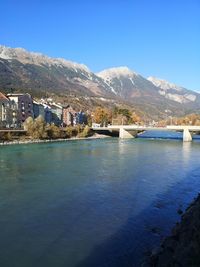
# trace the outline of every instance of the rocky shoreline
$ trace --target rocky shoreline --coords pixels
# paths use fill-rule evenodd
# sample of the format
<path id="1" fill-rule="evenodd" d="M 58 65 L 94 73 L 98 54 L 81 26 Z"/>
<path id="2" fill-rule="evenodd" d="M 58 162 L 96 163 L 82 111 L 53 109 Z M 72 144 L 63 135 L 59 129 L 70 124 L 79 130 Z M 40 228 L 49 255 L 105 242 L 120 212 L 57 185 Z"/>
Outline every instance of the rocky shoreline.
<path id="1" fill-rule="evenodd" d="M 179 267 L 177 266 L 186 267 L 200 267 L 200 193 L 198 196 L 186 210 L 184 214 L 181 217 L 181 222 L 176 224 L 177 225 L 173 228 L 171 236 L 167 237 L 161 245 L 161 248 L 155 253 L 151 257 L 150 262 L 147 266 L 158 267 Z"/>
<path id="2" fill-rule="evenodd" d="M 40 140 L 42 139 L 30 140 L 20 140 L 8 141 L 0 142 L 0 146 L 14 145 L 25 144 L 45 143 L 58 142 L 76 141 L 81 140 L 85 140 L 102 139 L 107 138 L 110 136 L 96 134 L 95 135 L 88 137 L 73 137 L 66 139 L 61 138 L 57 139 L 48 139 Z"/>

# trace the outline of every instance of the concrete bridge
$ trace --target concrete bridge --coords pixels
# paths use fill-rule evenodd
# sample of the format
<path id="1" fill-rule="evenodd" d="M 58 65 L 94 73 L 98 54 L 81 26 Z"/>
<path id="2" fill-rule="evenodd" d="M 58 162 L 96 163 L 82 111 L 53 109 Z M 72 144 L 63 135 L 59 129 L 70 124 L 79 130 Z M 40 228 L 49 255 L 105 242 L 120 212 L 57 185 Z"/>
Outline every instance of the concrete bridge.
<path id="1" fill-rule="evenodd" d="M 118 133 L 119 137 L 123 139 L 128 138 L 132 138 L 145 131 L 170 131 L 183 132 L 183 141 L 185 142 L 192 141 L 192 134 L 195 133 L 200 132 L 200 126 L 182 126 L 172 125 L 165 127 L 155 127 L 147 126 L 129 125 L 109 125 L 111 126 L 103 127 L 98 127 L 96 126 L 91 128 L 96 132 L 107 133 L 109 134 Z"/>

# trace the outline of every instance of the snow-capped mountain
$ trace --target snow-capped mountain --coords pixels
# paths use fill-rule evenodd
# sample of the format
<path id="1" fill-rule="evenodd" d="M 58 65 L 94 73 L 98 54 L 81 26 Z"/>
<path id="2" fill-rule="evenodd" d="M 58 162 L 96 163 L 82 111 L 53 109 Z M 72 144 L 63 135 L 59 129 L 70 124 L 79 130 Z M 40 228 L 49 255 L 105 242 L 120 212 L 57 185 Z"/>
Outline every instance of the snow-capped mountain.
<path id="1" fill-rule="evenodd" d="M 151 77 L 147 79 L 126 67 L 120 67 L 118 68 L 113 68 L 105 70 L 96 74 L 108 85 L 115 94 L 137 106 L 142 106 L 142 109 L 149 113 L 154 114 L 162 113 L 166 115 L 165 112 L 167 110 L 172 114 L 179 114 L 187 112 L 187 110 L 200 110 L 200 95 L 197 93 L 176 85 L 163 80 Z"/>
<path id="2" fill-rule="evenodd" d="M 111 89 L 115 94 L 123 98 L 127 99 L 143 97 L 151 97 L 157 94 L 157 89 L 153 84 L 143 77 L 135 72 L 130 70 L 128 67 L 119 67 L 117 68 L 111 68 L 98 73 L 96 75 L 103 79 L 104 81 Z"/>
<path id="3" fill-rule="evenodd" d="M 168 82 L 169 81 L 163 80 L 155 77 L 149 76 L 151 77 L 146 78 L 150 81 L 156 86 L 166 91 L 172 89 L 176 91 L 181 91 L 185 88 L 176 85 L 176 84 Z"/>
<path id="4" fill-rule="evenodd" d="M 17 60 L 24 64 L 28 64 L 32 63 L 33 64 L 42 66 L 44 64 L 49 66 L 50 67 L 55 65 L 60 66 L 65 66 L 69 68 L 74 69 L 77 73 L 80 69 L 81 70 L 87 74 L 91 73 L 87 66 L 83 64 L 79 64 L 74 62 L 68 61 L 64 59 L 60 58 L 51 58 L 47 56 L 40 53 L 29 52 L 26 50 L 22 48 L 11 48 L 4 46 L 0 46 L 0 58 L 10 60 Z"/>
<path id="5" fill-rule="evenodd" d="M 156 96 L 160 100 L 158 94 L 163 97 L 170 100 L 183 104 L 193 102 L 195 102 L 199 94 L 186 89 L 164 80 L 159 79 L 154 77 L 150 77 L 146 79 L 140 75 L 133 71 L 132 71 L 126 67 L 121 67 L 117 68 L 111 68 L 96 74 L 102 78 L 107 85 L 111 87 L 111 89 L 115 94 L 125 98 L 131 98 L 142 97 L 147 96 L 151 98 Z"/>
<path id="6" fill-rule="evenodd" d="M 45 91 L 54 91 L 61 92 L 65 91 L 75 93 L 90 95 L 99 95 L 99 96 L 111 94 L 110 89 L 102 80 L 89 70 L 87 66 L 73 62 L 60 58 L 51 58 L 42 54 L 38 53 L 29 52 L 22 48 L 11 48 L 3 46 L 0 46 L 0 74 L 7 73 L 0 81 L 0 86 L 6 87 L 39 89 Z"/>
<path id="7" fill-rule="evenodd" d="M 123 77 L 127 77 L 134 86 L 133 76 L 137 77 L 137 74 L 133 72 L 125 66 L 126 67 L 111 68 L 103 71 L 99 73 L 96 75 L 103 79 L 106 84 L 111 88 L 112 92 L 116 94 L 121 96 L 123 93 L 123 85 L 121 79 Z"/>
<path id="8" fill-rule="evenodd" d="M 106 98 L 138 108 L 144 112 L 160 117 L 166 115 L 165 112 L 167 110 L 176 115 L 183 115 L 188 112 L 200 111 L 200 95 L 197 93 L 163 80 L 151 77 L 147 79 L 126 67 L 117 67 L 104 70 L 96 74 L 89 70 L 87 66 L 60 58 L 52 58 L 42 54 L 30 52 L 22 48 L 11 48 L 0 45 L 0 91 L 5 91 L 14 90 L 30 92 L 41 96 L 45 93 L 50 93 L 62 95 L 72 95 Z"/>
<path id="9" fill-rule="evenodd" d="M 163 96 L 168 99 L 184 104 L 185 103 L 195 102 L 196 98 L 197 100 L 198 94 L 194 92 L 193 92 L 182 87 L 164 80 L 156 78 L 157 77 L 150 77 L 147 79 L 153 83 L 153 84 L 159 88 L 159 94 Z"/>

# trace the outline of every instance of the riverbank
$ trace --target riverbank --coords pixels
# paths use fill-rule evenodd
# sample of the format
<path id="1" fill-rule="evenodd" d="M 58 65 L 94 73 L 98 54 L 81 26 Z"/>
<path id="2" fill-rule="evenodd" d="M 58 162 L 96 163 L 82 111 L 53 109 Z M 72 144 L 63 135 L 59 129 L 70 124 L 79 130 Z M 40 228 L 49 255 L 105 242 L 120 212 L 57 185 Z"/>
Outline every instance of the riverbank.
<path id="1" fill-rule="evenodd" d="M 101 139 L 108 138 L 109 136 L 97 134 L 95 134 L 89 137 L 75 137 L 67 138 L 49 139 L 43 139 L 45 140 L 40 139 L 32 140 L 34 139 L 26 140 L 20 140 L 8 141 L 0 142 L 0 146 L 11 145 L 27 144 L 42 143 L 58 142 L 75 141 L 82 140 L 86 140 Z"/>
<path id="2" fill-rule="evenodd" d="M 176 224 L 177 225 L 173 228 L 171 236 L 167 237 L 162 244 L 160 250 L 151 257 L 151 261 L 150 266 L 161 267 L 170 267 L 175 266 L 190 267 L 199 267 L 200 265 L 200 205 L 200 193 L 198 196 L 186 210 L 184 214 L 183 214 L 181 218 L 181 222 Z"/>

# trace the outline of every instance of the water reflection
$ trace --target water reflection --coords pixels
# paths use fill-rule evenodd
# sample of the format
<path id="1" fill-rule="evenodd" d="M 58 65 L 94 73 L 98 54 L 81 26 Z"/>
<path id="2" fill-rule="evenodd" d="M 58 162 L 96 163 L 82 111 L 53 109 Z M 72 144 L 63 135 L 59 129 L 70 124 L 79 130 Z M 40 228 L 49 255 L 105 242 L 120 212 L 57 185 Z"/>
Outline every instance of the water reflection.
<path id="1" fill-rule="evenodd" d="M 184 163 L 186 166 L 190 163 L 189 162 L 191 155 L 192 142 L 183 142 L 183 146 L 181 147 L 183 147 L 182 152 L 183 152 L 182 154 Z"/>

